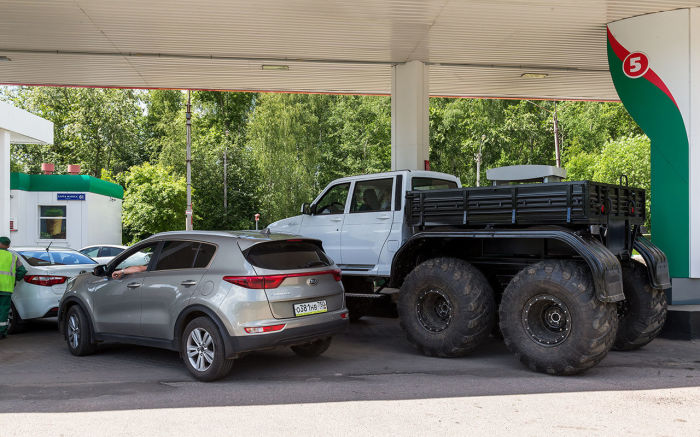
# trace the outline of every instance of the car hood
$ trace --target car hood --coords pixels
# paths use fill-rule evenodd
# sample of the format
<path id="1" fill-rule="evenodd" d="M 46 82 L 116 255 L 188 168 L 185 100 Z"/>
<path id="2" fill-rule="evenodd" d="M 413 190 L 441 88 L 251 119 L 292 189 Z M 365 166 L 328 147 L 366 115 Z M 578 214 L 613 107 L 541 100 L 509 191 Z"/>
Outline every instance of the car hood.
<path id="1" fill-rule="evenodd" d="M 274 222 L 266 227 L 271 231 L 276 233 L 295 234 L 299 234 L 303 217 L 301 214 L 297 216 L 287 218 Z"/>

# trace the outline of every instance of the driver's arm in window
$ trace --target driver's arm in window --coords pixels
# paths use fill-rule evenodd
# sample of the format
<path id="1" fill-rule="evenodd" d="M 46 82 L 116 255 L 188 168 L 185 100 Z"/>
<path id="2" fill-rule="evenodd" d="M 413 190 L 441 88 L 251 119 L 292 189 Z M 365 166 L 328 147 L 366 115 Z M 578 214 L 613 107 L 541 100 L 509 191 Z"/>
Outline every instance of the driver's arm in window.
<path id="1" fill-rule="evenodd" d="M 126 275 L 136 273 L 143 272 L 147 270 L 147 265 L 142 265 L 138 266 L 132 266 L 119 270 L 115 270 L 112 274 L 112 279 L 119 279 Z"/>

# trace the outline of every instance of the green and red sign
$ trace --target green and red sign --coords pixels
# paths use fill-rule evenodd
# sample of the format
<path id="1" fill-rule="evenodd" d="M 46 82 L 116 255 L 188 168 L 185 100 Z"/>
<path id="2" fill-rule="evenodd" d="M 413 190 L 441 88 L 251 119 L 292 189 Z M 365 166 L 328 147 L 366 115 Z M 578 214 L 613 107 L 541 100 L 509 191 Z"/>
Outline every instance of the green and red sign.
<path id="1" fill-rule="evenodd" d="M 630 114 L 651 140 L 651 156 L 652 178 L 651 198 L 652 238 L 656 244 L 664 250 L 668 257 L 672 277 L 685 278 L 690 277 L 691 255 L 691 236 L 689 136 L 684 114 L 689 108 L 688 90 L 690 79 L 687 75 L 688 54 L 688 11 L 684 10 L 632 18 L 609 24 L 607 34 L 608 62 L 611 76 L 618 94 Z M 685 39 L 682 30 L 686 26 Z M 700 167 L 695 171 L 700 174 Z"/>

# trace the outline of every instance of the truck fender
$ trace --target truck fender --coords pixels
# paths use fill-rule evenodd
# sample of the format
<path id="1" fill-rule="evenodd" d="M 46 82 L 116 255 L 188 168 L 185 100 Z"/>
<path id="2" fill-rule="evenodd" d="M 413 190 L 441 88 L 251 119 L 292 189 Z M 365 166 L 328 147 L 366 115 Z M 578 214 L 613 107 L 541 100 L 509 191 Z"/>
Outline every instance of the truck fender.
<path id="1" fill-rule="evenodd" d="M 624 300 L 621 264 L 617 258 L 603 243 L 592 236 L 582 236 L 562 227 L 551 229 L 496 229 L 472 230 L 427 231 L 415 234 L 404 243 L 393 259 L 390 282 L 392 287 L 399 287 L 405 277 L 415 266 L 415 261 L 422 246 L 434 239 L 460 239 L 481 241 L 497 239 L 524 239 L 557 240 L 567 245 L 586 262 L 591 272 L 597 299 L 603 302 L 615 302 Z"/>
<path id="2" fill-rule="evenodd" d="M 635 239 L 633 246 L 635 250 L 640 253 L 645 262 L 649 276 L 649 280 L 652 287 L 659 289 L 666 289 L 671 287 L 671 283 L 667 258 L 664 252 L 645 237 L 638 235 Z"/>

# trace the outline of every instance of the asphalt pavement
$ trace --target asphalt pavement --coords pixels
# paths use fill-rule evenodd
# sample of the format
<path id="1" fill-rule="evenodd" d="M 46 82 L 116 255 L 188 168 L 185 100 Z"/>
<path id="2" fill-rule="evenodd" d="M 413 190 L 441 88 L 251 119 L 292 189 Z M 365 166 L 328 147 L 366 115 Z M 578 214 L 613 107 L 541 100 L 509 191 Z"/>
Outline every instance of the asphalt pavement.
<path id="1" fill-rule="evenodd" d="M 552 432 L 570 435 L 700 435 L 700 342 L 658 339 L 636 352 L 610 352 L 600 365 L 577 377 L 555 377 L 534 373 L 522 366 L 496 338 L 467 357 L 450 360 L 421 356 L 407 343 L 396 319 L 367 318 L 351 325 L 348 332 L 335 338 L 333 345 L 321 358 L 301 359 L 285 348 L 251 354 L 238 359 L 226 380 L 203 384 L 190 377 L 176 352 L 125 345 L 105 345 L 94 355 L 80 358 L 70 355 L 52 320 L 36 323 L 26 332 L 0 341 L 0 437 L 23 436 L 92 436 L 99 435 L 168 436 L 198 433 L 210 435 L 420 435 L 539 435 Z"/>

